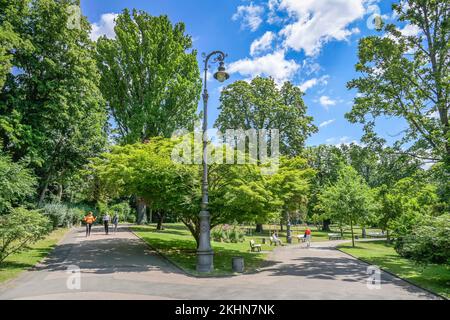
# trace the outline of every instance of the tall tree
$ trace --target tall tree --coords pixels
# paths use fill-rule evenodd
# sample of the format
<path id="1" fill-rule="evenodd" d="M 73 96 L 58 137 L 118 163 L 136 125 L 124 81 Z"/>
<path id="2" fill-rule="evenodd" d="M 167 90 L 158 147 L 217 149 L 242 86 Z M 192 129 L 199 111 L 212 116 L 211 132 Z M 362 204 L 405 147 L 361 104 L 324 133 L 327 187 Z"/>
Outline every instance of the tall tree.
<path id="1" fill-rule="evenodd" d="M 240 129 L 244 130 L 255 129 L 259 130 L 263 129 L 268 130 L 275 129 L 279 130 L 280 145 L 280 154 L 288 156 L 293 156 L 300 155 L 304 147 L 306 139 L 313 133 L 317 131 L 317 127 L 313 126 L 313 118 L 306 114 L 307 108 L 302 98 L 303 94 L 300 89 L 289 82 L 285 82 L 280 89 L 272 78 L 255 77 L 250 83 L 243 81 L 238 81 L 226 87 L 222 90 L 221 97 L 220 113 L 215 123 L 215 127 L 224 133 L 230 129 L 235 130 Z M 257 232 L 262 232 L 262 224 L 258 223 L 256 227 Z"/>
<path id="2" fill-rule="evenodd" d="M 197 52 L 192 49 L 192 38 L 185 33 L 185 27 L 183 23 L 172 24 L 167 16 L 154 17 L 142 11 L 133 10 L 132 12 L 126 9 L 116 18 L 115 39 L 100 38 L 97 43 L 97 55 L 98 65 L 101 75 L 101 90 L 116 124 L 120 142 L 127 143 L 142 142 L 151 137 L 159 136 L 170 137 L 176 129 L 193 127 L 200 95 L 201 83 L 198 65 L 196 58 Z"/>
<path id="3" fill-rule="evenodd" d="M 101 75 L 101 90 L 106 100 L 115 124 L 119 142 L 124 143 L 143 142 L 154 136 L 170 137 L 176 129 L 185 128 L 193 129 L 201 88 L 201 81 L 196 57 L 197 53 L 192 47 L 192 38 L 185 33 L 185 26 L 182 22 L 172 25 L 167 16 L 154 17 L 142 11 L 125 9 L 117 18 L 115 27 L 116 39 L 110 39 L 101 36 L 97 43 L 97 57 L 98 65 Z M 136 196 L 136 200 L 138 215 L 138 223 L 145 223 L 146 211 L 146 203 L 142 197 Z"/>
<path id="4" fill-rule="evenodd" d="M 21 14 L 21 19 L 12 22 L 15 31 L 20 37 L 29 41 L 30 45 L 25 48 L 18 47 L 14 50 L 12 65 L 18 70 L 14 74 L 10 74 L 0 95 L 0 136 L 3 141 L 3 149 L 13 155 L 14 161 L 25 157 L 29 158 L 39 178 L 41 203 L 44 199 L 49 186 L 53 183 L 60 184 L 91 157 L 101 151 L 106 141 L 104 131 L 106 123 L 106 114 L 101 94 L 98 88 L 99 78 L 89 35 L 90 25 L 86 18 L 81 16 L 79 27 L 74 28 L 69 26 L 70 11 L 68 6 L 77 5 L 79 1 L 28 0 Z"/>
<path id="5" fill-rule="evenodd" d="M 305 151 L 305 156 L 308 161 L 308 165 L 316 171 L 316 174 L 311 184 L 311 194 L 310 199 L 308 202 L 308 212 L 310 216 L 315 214 L 322 217 L 322 229 L 325 231 L 330 231 L 331 218 L 325 217 L 321 211 L 319 206 L 317 206 L 319 200 L 318 198 L 323 189 L 329 185 L 336 182 L 338 178 L 339 165 L 346 160 L 340 148 L 332 145 L 321 145 L 313 147 L 308 147 Z"/>
<path id="6" fill-rule="evenodd" d="M 385 25 L 386 34 L 382 36 L 372 36 L 361 39 L 359 45 L 359 60 L 355 69 L 363 75 L 349 82 L 348 88 L 358 90 L 361 95 L 356 98 L 352 111 L 345 116 L 352 122 L 359 122 L 365 124 L 365 142 L 378 138 L 374 130 L 376 119 L 381 116 L 396 117 L 407 121 L 408 127 L 398 145 L 409 143 L 407 150 L 403 150 L 420 158 L 446 162 L 447 176 L 450 171 L 450 153 L 449 100 L 450 81 L 449 72 L 450 60 L 449 49 L 450 25 L 449 21 L 450 5 L 449 1 L 429 0 L 405 0 L 393 6 L 399 21 L 403 23 L 411 30 L 417 30 L 417 34 L 404 33 L 393 24 Z"/>
<path id="7" fill-rule="evenodd" d="M 252 129 L 278 129 L 280 134 L 280 152 L 284 155 L 299 155 L 303 149 L 306 139 L 313 133 L 318 130 L 312 123 L 314 119 L 306 114 L 307 108 L 302 98 L 303 94 L 300 89 L 289 82 L 285 82 L 279 89 L 272 78 L 268 78 L 256 77 L 249 83 L 245 81 L 238 81 L 224 88 L 221 94 L 221 98 L 220 113 L 215 123 L 215 127 L 224 133 L 228 129 L 241 129 L 245 130 Z"/>

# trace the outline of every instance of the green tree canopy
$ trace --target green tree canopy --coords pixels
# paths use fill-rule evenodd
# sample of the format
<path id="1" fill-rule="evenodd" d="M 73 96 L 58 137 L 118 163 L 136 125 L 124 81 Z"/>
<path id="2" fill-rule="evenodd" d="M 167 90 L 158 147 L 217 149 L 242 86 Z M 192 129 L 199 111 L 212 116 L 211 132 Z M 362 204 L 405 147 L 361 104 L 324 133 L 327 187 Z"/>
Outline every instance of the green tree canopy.
<path id="1" fill-rule="evenodd" d="M 299 155 L 303 149 L 306 139 L 313 133 L 318 130 L 312 123 L 314 119 L 306 114 L 307 108 L 302 98 L 303 94 L 300 89 L 289 82 L 285 82 L 280 89 L 272 78 L 267 78 L 257 77 L 249 83 L 245 81 L 238 81 L 226 87 L 222 90 L 221 97 L 220 113 L 215 123 L 215 127 L 224 133 L 228 129 L 241 129 L 245 130 L 252 129 L 278 129 L 280 134 L 280 152 L 285 155 Z"/>
<path id="2" fill-rule="evenodd" d="M 279 203 L 281 218 L 287 223 L 302 211 L 305 213 L 310 195 L 310 187 L 311 181 L 314 177 L 315 171 L 308 167 L 306 160 L 298 156 L 292 158 L 282 157 L 279 170 L 274 174 L 268 178 L 269 182 L 269 187 Z"/>
<path id="3" fill-rule="evenodd" d="M 35 192 L 35 188 L 37 183 L 36 179 L 31 170 L 27 169 L 23 163 L 15 163 L 11 161 L 11 158 L 0 153 L 0 214 L 7 212 L 15 205 L 22 203 L 27 197 L 34 196 Z"/>
<path id="4" fill-rule="evenodd" d="M 153 138 L 147 143 L 114 147 L 111 153 L 106 153 L 99 158 L 93 159 L 91 166 L 91 175 L 96 176 L 104 189 L 110 192 L 112 196 L 137 195 L 143 198 L 150 209 L 161 215 L 170 214 L 175 216 L 187 226 L 197 241 L 200 231 L 199 217 L 201 198 L 201 166 L 197 164 L 183 164 L 172 161 L 171 155 L 174 146 L 181 141 L 159 138 Z M 269 190 L 265 188 L 265 181 L 259 167 L 255 165 L 243 165 L 211 164 L 209 172 L 209 209 L 211 213 L 211 227 L 224 223 L 257 221 L 262 216 L 275 212 L 272 202 L 274 198 Z"/>
<path id="5" fill-rule="evenodd" d="M 29 43 L 25 41 L 15 32 L 14 27 L 21 18 L 21 15 L 27 2 L 26 0 L 18 0 L 13 3 L 8 1 L 1 1 L 0 4 L 0 90 L 2 89 L 7 76 L 11 71 L 12 65 L 13 51 L 19 47 L 23 48 Z"/>
<path id="6" fill-rule="evenodd" d="M 417 27 L 419 31 L 417 35 L 404 35 L 392 24 L 385 26 L 386 35 L 380 36 L 371 36 L 361 39 L 359 45 L 359 61 L 356 66 L 356 71 L 360 72 L 362 76 L 349 82 L 348 89 L 358 89 L 361 96 L 357 97 L 352 110 L 346 117 L 353 123 L 359 122 L 365 125 L 365 133 L 364 141 L 368 142 L 379 139 L 374 131 L 376 119 L 383 116 L 401 118 L 407 122 L 408 128 L 403 132 L 403 138 L 398 142 L 398 146 L 408 144 L 404 151 L 421 158 L 447 162 L 447 176 L 450 169 L 450 153 L 449 100 L 450 95 L 449 58 L 450 25 L 449 20 L 450 6 L 448 1 L 430 0 L 406 0 L 394 5 L 394 9 L 400 22 L 404 22 L 413 27 Z"/>
<path id="7" fill-rule="evenodd" d="M 393 187 L 386 189 L 385 187 L 378 190 L 378 198 L 381 205 L 379 209 L 381 225 L 387 229 L 393 230 L 395 236 L 398 237 L 407 234 L 411 231 L 413 226 L 421 223 L 428 217 L 437 214 L 436 209 L 439 200 L 436 191 L 436 186 L 427 182 L 421 175 L 416 175 L 399 180 Z"/>
<path id="8" fill-rule="evenodd" d="M 198 65 L 196 58 L 196 51 L 192 49 L 192 38 L 185 33 L 185 27 L 183 23 L 172 24 L 167 16 L 154 17 L 142 11 L 135 10 L 131 12 L 126 9 L 116 19 L 115 31 L 116 35 L 115 39 L 100 38 L 97 43 L 97 57 L 101 78 L 101 90 L 117 126 L 120 141 L 126 143 L 142 142 L 151 137 L 158 136 L 170 137 L 176 129 L 185 128 L 193 128 L 200 95 L 201 83 Z"/>
<path id="9" fill-rule="evenodd" d="M 12 19 L 11 24 L 19 37 L 29 41 L 29 46 L 15 48 L 11 63 L 18 71 L 9 75 L 5 85 L 0 95 L 0 138 L 3 142 L 3 149 L 13 155 L 15 161 L 25 157 L 29 159 L 39 179 L 40 189 L 40 201 L 44 200 L 49 185 L 56 183 L 61 184 L 93 156 L 101 151 L 106 141 L 105 131 L 106 113 L 102 97 L 98 87 L 99 77 L 93 53 L 93 47 L 89 37 L 90 25 L 85 17 L 80 17 L 80 28 L 71 28 L 68 23 L 70 16 L 69 6 L 76 5 L 78 1 L 28 0 L 17 21 Z"/>

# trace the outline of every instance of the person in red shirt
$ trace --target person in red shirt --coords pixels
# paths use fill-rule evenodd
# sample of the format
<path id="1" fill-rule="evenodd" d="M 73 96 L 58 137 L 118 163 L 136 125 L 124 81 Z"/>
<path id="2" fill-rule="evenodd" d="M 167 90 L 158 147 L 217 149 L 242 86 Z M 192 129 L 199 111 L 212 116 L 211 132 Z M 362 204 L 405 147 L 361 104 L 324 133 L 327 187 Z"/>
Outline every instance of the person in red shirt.
<path id="1" fill-rule="evenodd" d="M 311 230 L 307 227 L 306 231 L 305 229 L 305 233 L 304 235 L 306 239 L 307 246 L 309 249 L 311 242 Z"/>

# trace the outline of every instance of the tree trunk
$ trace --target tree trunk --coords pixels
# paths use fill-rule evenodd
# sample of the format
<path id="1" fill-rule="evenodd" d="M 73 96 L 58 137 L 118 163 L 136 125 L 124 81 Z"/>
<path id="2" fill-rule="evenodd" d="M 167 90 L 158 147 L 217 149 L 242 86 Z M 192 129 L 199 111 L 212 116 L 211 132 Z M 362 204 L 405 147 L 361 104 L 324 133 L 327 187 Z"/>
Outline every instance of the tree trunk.
<path id="1" fill-rule="evenodd" d="M 256 224 L 256 228 L 255 232 L 258 233 L 262 233 L 263 231 L 263 224 L 259 223 Z"/>
<path id="2" fill-rule="evenodd" d="M 165 216 L 164 212 L 158 212 L 157 215 L 158 219 L 157 226 L 157 230 L 164 230 L 163 225 L 164 218 Z"/>
<path id="3" fill-rule="evenodd" d="M 40 208 L 43 205 L 47 191 L 48 191 L 49 179 L 48 177 L 46 181 L 44 184 L 42 189 L 41 190 L 38 205 Z"/>
<path id="4" fill-rule="evenodd" d="M 137 201 L 136 199 L 137 205 L 137 223 L 138 225 L 145 224 L 146 222 L 146 204 L 143 198 L 137 197 Z"/>
<path id="5" fill-rule="evenodd" d="M 61 202 L 63 193 L 63 188 L 62 184 L 58 183 L 57 186 L 57 194 L 56 198 L 57 202 Z"/>
<path id="6" fill-rule="evenodd" d="M 149 208 L 147 214 L 148 212 L 147 217 L 147 221 L 150 225 L 152 222 L 152 218 L 153 212 L 152 208 Z"/>
<path id="7" fill-rule="evenodd" d="M 350 223 L 351 228 L 352 240 L 352 246 L 355 247 L 354 233 L 353 226 L 353 222 L 351 218 Z"/>
<path id="8" fill-rule="evenodd" d="M 196 247 L 198 250 L 199 245 L 200 231 L 199 225 L 185 220 L 181 219 L 183 223 L 189 230 L 191 234 L 194 238 L 196 242 Z"/>
<path id="9" fill-rule="evenodd" d="M 281 232 L 284 231 L 283 226 L 283 221 L 280 221 L 280 230 Z"/>
<path id="10" fill-rule="evenodd" d="M 390 243 L 390 236 L 389 231 L 390 230 L 386 229 L 387 243 Z"/>
<path id="11" fill-rule="evenodd" d="M 329 219 L 325 219 L 324 221 L 323 219 L 323 223 L 322 230 L 325 231 L 331 231 L 330 228 L 331 220 Z"/>
<path id="12" fill-rule="evenodd" d="M 363 227 L 362 230 L 362 238 L 365 239 L 366 237 L 366 228 Z"/>

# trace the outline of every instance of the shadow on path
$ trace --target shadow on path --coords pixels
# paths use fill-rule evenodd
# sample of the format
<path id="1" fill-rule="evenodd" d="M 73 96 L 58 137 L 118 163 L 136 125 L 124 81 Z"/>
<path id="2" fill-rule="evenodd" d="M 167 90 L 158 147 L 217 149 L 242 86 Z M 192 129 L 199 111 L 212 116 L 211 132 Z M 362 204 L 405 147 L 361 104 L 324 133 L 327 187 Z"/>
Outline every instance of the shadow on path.
<path id="1" fill-rule="evenodd" d="M 86 238 L 84 232 L 79 230 L 71 236 L 70 242 L 59 244 L 43 263 L 35 267 L 34 270 L 43 271 L 65 271 L 70 266 L 78 266 L 83 272 L 101 274 L 108 274 L 118 272 L 142 272 L 152 270 L 158 270 L 169 273 L 179 272 L 178 271 L 152 251 L 138 238 L 122 236 L 130 233 L 126 228 L 118 230 L 117 234 L 104 235 L 99 227 L 94 229 L 90 237 Z"/>

